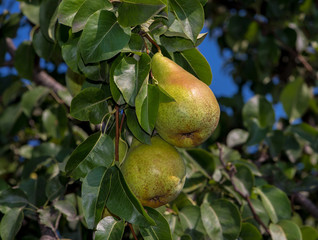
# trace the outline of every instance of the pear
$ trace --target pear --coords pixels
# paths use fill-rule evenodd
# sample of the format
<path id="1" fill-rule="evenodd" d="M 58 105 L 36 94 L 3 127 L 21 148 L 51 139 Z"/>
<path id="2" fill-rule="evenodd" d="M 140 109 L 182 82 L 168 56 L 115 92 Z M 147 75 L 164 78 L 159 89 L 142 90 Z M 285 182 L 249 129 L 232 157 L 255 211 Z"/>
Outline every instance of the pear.
<path id="1" fill-rule="evenodd" d="M 179 194 L 184 186 L 186 170 L 183 160 L 177 150 L 171 145 L 163 140 L 159 136 L 151 137 L 151 145 L 143 144 L 144 143 L 135 144 L 130 150 L 126 158 L 121 165 L 121 169 L 126 182 L 131 190 L 139 200 L 143 206 L 146 206 L 156 208 L 165 204 L 175 199 Z"/>
<path id="2" fill-rule="evenodd" d="M 157 53 L 153 56 L 151 65 L 153 77 L 160 87 L 166 91 L 169 95 L 175 99 L 175 102 L 168 102 L 160 103 L 155 127 L 160 136 L 172 145 L 185 148 L 198 146 L 209 138 L 217 126 L 219 121 L 220 113 L 219 105 L 212 91 L 208 86 L 174 62 L 160 53 Z"/>

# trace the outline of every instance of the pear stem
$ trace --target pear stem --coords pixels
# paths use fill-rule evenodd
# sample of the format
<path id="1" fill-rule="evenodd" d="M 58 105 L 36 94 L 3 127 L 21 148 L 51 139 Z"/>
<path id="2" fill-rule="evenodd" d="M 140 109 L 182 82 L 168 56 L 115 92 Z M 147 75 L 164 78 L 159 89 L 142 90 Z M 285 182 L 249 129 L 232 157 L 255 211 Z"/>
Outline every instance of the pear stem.
<path id="1" fill-rule="evenodd" d="M 130 229 L 135 240 L 139 240 L 138 239 L 135 232 L 131 223 L 128 223 L 128 225 Z"/>
<path id="2" fill-rule="evenodd" d="M 161 49 L 157 43 L 146 33 L 146 32 L 142 31 L 140 33 L 141 36 L 147 38 L 147 40 L 149 40 L 154 46 L 155 44 L 156 49 L 157 47 L 158 52 L 162 53 L 161 52 Z"/>
<path id="3" fill-rule="evenodd" d="M 116 117 L 116 129 L 115 146 L 115 161 L 119 161 L 119 133 L 120 135 L 119 128 L 119 107 L 116 103 L 115 109 L 116 109 L 115 119 Z"/>

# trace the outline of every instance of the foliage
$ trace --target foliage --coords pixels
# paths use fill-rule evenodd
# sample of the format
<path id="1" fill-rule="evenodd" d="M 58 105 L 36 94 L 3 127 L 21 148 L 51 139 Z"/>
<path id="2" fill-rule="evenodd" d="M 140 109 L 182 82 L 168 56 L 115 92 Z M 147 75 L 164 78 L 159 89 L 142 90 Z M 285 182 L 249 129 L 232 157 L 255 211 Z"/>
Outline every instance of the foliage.
<path id="1" fill-rule="evenodd" d="M 134 0 L 127 1 L 85 0 L 36 0 L 30 1 L 20 0 L 20 13 L 3 12 L 0 16 L 0 61 L 1 67 L 0 98 L 0 235 L 2 239 L 37 239 L 46 235 L 56 238 L 85 239 L 132 239 L 134 231 L 140 239 L 211 239 L 223 240 L 277 239 L 282 240 L 317 239 L 317 192 L 318 128 L 317 73 L 317 29 L 318 7 L 314 1 L 234 1 Z M 182 193 L 171 203 L 158 209 L 144 208 L 129 189 L 121 173 L 120 164 L 127 152 L 133 137 L 144 143 L 149 143 L 155 124 L 159 102 L 174 100 L 157 85 L 150 72 L 151 58 L 159 46 L 164 54 L 207 84 L 211 83 L 212 75 L 208 63 L 196 48 L 208 34 L 201 33 L 204 22 L 204 9 L 212 35 L 216 34 L 221 50 L 231 52 L 227 62 L 239 91 L 234 96 L 218 98 L 222 111 L 219 127 L 208 141 L 196 149 L 178 149 L 187 166 L 187 179 Z M 30 41 L 24 41 L 15 49 L 12 41 L 20 30 L 31 26 Z M 256 95 L 244 103 L 243 93 L 247 88 Z M 274 110 L 281 104 L 286 115 L 278 119 Z"/>

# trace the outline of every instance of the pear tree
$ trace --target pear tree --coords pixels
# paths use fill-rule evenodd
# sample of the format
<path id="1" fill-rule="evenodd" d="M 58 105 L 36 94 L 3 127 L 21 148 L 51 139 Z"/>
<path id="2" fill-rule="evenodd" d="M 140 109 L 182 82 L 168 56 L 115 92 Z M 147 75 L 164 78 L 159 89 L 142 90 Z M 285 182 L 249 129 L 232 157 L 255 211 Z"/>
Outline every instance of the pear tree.
<path id="1" fill-rule="evenodd" d="M 294 45 L 301 28 L 298 22 L 288 25 L 287 20 L 283 30 L 266 35 L 272 26 L 263 27 L 272 19 L 278 21 L 275 9 L 284 9 L 268 1 L 242 1 L 170 0 L 37 0 L 0 1 L 8 9 L 0 13 L 0 153 L 0 238 L 4 240 L 20 239 L 107 239 L 184 240 L 188 239 L 237 240 L 309 240 L 318 238 L 317 224 L 318 212 L 313 194 L 318 189 L 317 172 L 318 136 L 317 121 L 310 116 L 318 113 L 317 97 L 313 93 L 313 82 L 317 83 L 317 75 L 311 74 L 317 66 L 312 63 L 317 58 L 315 41 L 311 38 L 303 56 Z M 233 76 L 239 87 L 239 93 L 229 98 L 216 98 L 213 92 L 211 67 L 198 48 L 209 33 L 202 31 L 206 22 L 211 30 L 222 29 L 219 41 L 220 48 L 233 50 Z M 273 64 L 287 64 L 281 54 L 296 57 L 299 71 L 288 85 L 270 83 L 266 75 L 275 73 Z M 317 17 L 308 6 L 312 1 L 292 1 L 290 12 L 302 11 L 302 21 Z M 277 129 L 274 109 L 268 94 L 276 101 L 281 101 L 289 118 L 280 121 Z M 243 85 L 252 79 L 256 95 L 244 103 L 242 92 Z M 296 119 L 306 115 L 310 121 L 290 124 Z M 259 15 L 248 18 L 254 11 L 268 16 L 267 22 Z M 27 40 L 20 42 L 23 34 L 28 36 Z M 291 16 L 282 14 L 284 20 Z M 215 78 L 213 82 L 223 80 Z"/>

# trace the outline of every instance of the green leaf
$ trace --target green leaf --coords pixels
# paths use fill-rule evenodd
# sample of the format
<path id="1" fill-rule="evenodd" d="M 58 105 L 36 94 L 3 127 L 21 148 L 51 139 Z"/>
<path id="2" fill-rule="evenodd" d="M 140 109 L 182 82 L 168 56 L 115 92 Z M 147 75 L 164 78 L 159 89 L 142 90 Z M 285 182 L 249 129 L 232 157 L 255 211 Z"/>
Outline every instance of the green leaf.
<path id="1" fill-rule="evenodd" d="M 139 25 L 145 22 L 154 15 L 158 13 L 167 6 L 161 1 L 159 0 L 123 0 L 121 4 L 118 8 L 118 21 L 122 26 L 127 27 Z"/>
<path id="2" fill-rule="evenodd" d="M 301 230 L 302 238 L 304 240 L 317 240 L 318 238 L 318 233 L 317 229 L 314 228 L 310 226 L 303 226 L 299 229 Z"/>
<path id="3" fill-rule="evenodd" d="M 257 228 L 252 224 L 248 223 L 242 223 L 242 229 L 240 235 L 240 239 L 243 240 L 261 240 L 263 239 L 261 234 Z"/>
<path id="4" fill-rule="evenodd" d="M 179 216 L 181 224 L 182 229 L 185 233 L 189 234 L 192 238 L 193 239 L 201 239 L 206 234 L 204 226 L 201 218 L 200 207 L 196 206 L 186 206 L 179 211 Z"/>
<path id="5" fill-rule="evenodd" d="M 107 217 L 103 218 L 98 224 L 96 228 L 95 236 L 95 240 L 106 240 L 104 239 L 111 240 L 115 240 L 122 239 L 122 237 L 124 232 L 125 224 L 125 220 L 117 221 L 112 217 L 110 216 Z"/>
<path id="6" fill-rule="evenodd" d="M 156 39 L 158 44 L 159 44 L 164 47 L 167 51 L 171 52 L 182 51 L 186 50 L 191 49 L 200 45 L 207 35 L 207 33 L 201 33 L 203 34 L 199 34 L 195 45 L 191 40 L 180 37 L 168 37 L 164 35 L 161 35 L 159 39 Z"/>
<path id="7" fill-rule="evenodd" d="M 17 31 L 19 27 L 21 16 L 19 13 L 12 13 L 14 14 L 9 14 L 9 18 L 8 16 L 1 24 L 1 33 L 2 33 L 4 37 L 15 38 L 16 36 Z M 5 15 L 4 13 L 2 16 Z"/>
<path id="8" fill-rule="evenodd" d="M 53 205 L 55 209 L 56 209 L 64 215 L 65 215 L 68 222 L 71 223 L 75 223 L 75 225 L 78 221 L 77 210 L 76 211 L 77 203 L 76 196 L 74 193 L 70 193 L 70 194 L 65 195 L 63 200 L 59 200 L 54 202 Z"/>
<path id="9" fill-rule="evenodd" d="M 170 2 L 172 9 L 180 23 L 182 27 L 184 32 L 193 43 L 196 43 L 198 35 L 199 35 L 201 30 L 202 30 L 204 23 L 204 11 L 202 6 L 198 0 L 189 1 L 183 0 L 171 0 Z"/>
<path id="10" fill-rule="evenodd" d="M 249 125 L 249 120 L 254 119 L 255 119 L 261 128 L 265 128 L 267 127 L 271 128 L 272 126 L 275 122 L 275 114 L 273 109 L 271 103 L 268 102 L 265 97 L 257 95 L 256 95 L 247 102 L 244 106 L 242 111 L 244 124 L 247 128 Z"/>
<path id="11" fill-rule="evenodd" d="M 80 1 L 81 3 L 80 7 L 77 10 L 74 17 L 73 16 L 72 27 L 72 31 L 73 33 L 81 31 L 85 26 L 89 17 L 94 13 L 99 10 L 101 9 L 105 9 L 109 10 L 112 8 L 112 4 L 107 0 L 83 0 L 85 1 Z M 74 11 L 74 8 L 70 10 Z"/>
<path id="12" fill-rule="evenodd" d="M 21 104 L 15 104 L 3 109 L 5 110 L 1 113 L 0 120 L 0 129 L 3 134 L 6 135 L 11 132 L 14 127 L 15 124 L 18 120 L 21 115 L 22 111 Z"/>
<path id="13" fill-rule="evenodd" d="M 204 149 L 194 148 L 192 149 L 187 150 L 187 152 L 204 170 L 211 174 L 214 172 L 215 168 L 215 162 L 212 154 Z M 208 175 L 209 177 L 209 174 Z"/>
<path id="14" fill-rule="evenodd" d="M 62 138 L 65 134 L 68 128 L 68 120 L 66 115 L 66 111 L 62 105 L 60 105 L 56 107 L 52 107 L 44 110 L 42 114 L 42 120 L 44 128 L 49 136 L 53 137 L 54 138 Z"/>
<path id="15" fill-rule="evenodd" d="M 198 49 L 195 48 L 191 49 L 180 52 L 180 54 L 185 62 L 185 64 L 179 64 L 178 60 L 177 63 L 187 70 L 190 69 L 189 73 L 190 72 L 193 73 L 203 82 L 208 85 L 210 85 L 212 81 L 212 72 L 209 64 L 205 58 L 199 51 Z"/>
<path id="16" fill-rule="evenodd" d="M 122 218 L 131 223 L 138 225 L 142 227 L 147 227 L 151 225 L 155 225 L 155 221 L 148 215 L 144 209 L 141 204 L 133 194 L 126 183 L 122 174 L 118 167 L 114 166 L 112 169 L 112 174 L 110 192 L 106 204 L 107 209 L 112 213 L 116 215 L 121 218 Z"/>
<path id="17" fill-rule="evenodd" d="M 127 57 L 122 58 L 120 62 L 115 67 L 113 75 L 114 81 L 121 92 L 125 100 L 129 105 L 134 106 L 135 104 L 135 99 L 138 92 L 141 86 L 144 81 L 148 76 L 150 70 L 150 66 L 151 58 L 146 54 L 142 54 L 139 61 L 137 61 L 133 58 Z"/>
<path id="18" fill-rule="evenodd" d="M 65 78 L 67 88 L 71 94 L 72 96 L 76 96 L 81 90 L 84 82 L 85 80 L 85 76 L 78 74 L 74 72 L 69 68 L 66 73 Z"/>
<path id="19" fill-rule="evenodd" d="M 83 177 L 85 177 L 88 172 L 94 168 L 100 166 L 109 167 L 113 163 L 114 159 L 114 145 L 112 139 L 107 135 L 97 132 L 89 137 L 74 150 L 66 164 L 65 170 L 70 174 L 76 179 Z"/>
<path id="20" fill-rule="evenodd" d="M 136 138 L 141 142 L 146 144 L 150 144 L 150 135 L 142 129 L 138 121 L 135 111 L 132 109 L 129 108 L 125 111 L 127 119 L 127 124 L 129 129 Z"/>
<path id="21" fill-rule="evenodd" d="M 136 115 L 138 119 L 138 121 L 141 127 L 149 134 L 151 134 L 155 126 L 159 105 L 159 99 L 160 91 L 157 85 L 147 84 L 147 80 L 145 80 L 136 98 L 135 104 L 136 106 Z"/>
<path id="22" fill-rule="evenodd" d="M 120 52 L 123 47 L 129 42 L 130 36 L 130 28 L 125 28 L 121 27 L 117 21 L 115 14 L 109 11 L 105 10 L 100 10 L 91 15 L 88 20 L 85 26 L 80 39 L 79 44 L 80 51 L 82 56 L 85 63 L 92 63 L 101 61 L 109 59 L 113 57 Z"/>
<path id="23" fill-rule="evenodd" d="M 287 240 L 302 240 L 302 235 L 299 226 L 297 224 L 290 220 L 283 220 L 278 223 L 278 224 L 283 230 L 287 238 Z"/>
<path id="24" fill-rule="evenodd" d="M 289 83 L 283 90 L 280 97 L 280 101 L 282 102 L 284 109 L 289 118 L 289 121 L 292 122 L 296 119 L 301 117 L 306 111 L 309 105 L 310 97 L 311 92 L 307 85 L 302 78 L 298 78 L 292 82 Z"/>
<path id="25" fill-rule="evenodd" d="M 151 218 L 155 220 L 156 225 L 145 228 L 140 228 L 141 235 L 142 235 L 144 240 L 159 240 L 163 239 L 168 240 L 172 240 L 171 232 L 170 229 L 169 225 L 167 221 L 161 214 L 161 213 L 152 208 L 146 207 L 147 212 Z"/>
<path id="26" fill-rule="evenodd" d="M 85 2 L 85 0 L 63 0 L 60 4 L 58 8 L 58 18 L 59 22 L 63 24 L 71 27 L 72 25 L 73 20 L 76 14 Z"/>
<path id="27" fill-rule="evenodd" d="M 226 140 L 226 142 L 227 146 L 232 148 L 236 146 L 244 144 L 247 141 L 248 137 L 248 132 L 242 129 L 232 129 L 228 134 Z"/>
<path id="28" fill-rule="evenodd" d="M 30 21 L 35 25 L 39 25 L 40 21 L 40 16 L 39 18 L 40 10 L 40 0 L 34 0 L 30 2 L 29 1 L 21 2 L 20 3 L 20 7 L 21 11 L 28 19 Z"/>
<path id="29" fill-rule="evenodd" d="M 84 89 L 78 94 L 74 97 L 71 103 L 70 114 L 75 118 L 82 121 L 89 121 L 95 124 L 100 124 L 104 117 L 108 112 L 108 105 L 107 101 L 108 97 L 105 90 L 93 87 L 88 88 Z"/>
<path id="30" fill-rule="evenodd" d="M 267 185 L 266 185 L 259 188 L 256 188 L 256 192 L 261 198 L 263 205 L 267 212 L 272 222 L 276 224 L 279 220 L 288 219 L 291 217 L 291 207 L 290 202 L 285 192 L 273 186 Z"/>
<path id="31" fill-rule="evenodd" d="M 11 240 L 15 239 L 15 236 L 18 232 L 22 225 L 22 222 L 24 218 L 24 215 L 22 209 L 16 208 L 14 208 L 4 215 L 1 221 L 0 226 L 0 235 L 2 239 L 3 240 Z"/>
<path id="32" fill-rule="evenodd" d="M 318 152 L 318 129 L 306 123 L 301 123 L 301 124 L 289 126 L 289 130 L 294 133 L 295 133 L 307 141 L 308 141 L 312 148 L 317 152 Z"/>
<path id="33" fill-rule="evenodd" d="M 30 118 L 33 108 L 39 104 L 41 98 L 42 98 L 48 94 L 49 93 L 49 89 L 48 88 L 39 86 L 40 87 L 36 87 L 28 91 L 22 96 L 21 105 L 22 108 L 25 114 Z"/>
<path id="34" fill-rule="evenodd" d="M 44 0 L 41 2 L 40 11 L 40 29 L 47 40 L 52 41 L 53 41 L 54 37 L 53 35 L 54 33 L 54 29 L 55 23 L 57 19 L 57 10 L 59 2 L 55 0 Z"/>
<path id="35" fill-rule="evenodd" d="M 27 205 L 28 203 L 27 197 L 23 191 L 19 189 L 14 189 L 10 188 L 5 190 L 0 193 L 0 205 L 8 206 L 8 207 L 12 208 L 23 207 Z"/>
<path id="36" fill-rule="evenodd" d="M 211 239 L 216 239 L 223 240 L 222 226 L 221 226 L 220 222 L 216 213 L 213 209 L 209 204 L 209 203 L 206 202 L 202 204 L 200 208 L 201 212 L 201 218 L 206 231 L 208 235 Z"/>
<path id="37" fill-rule="evenodd" d="M 78 66 L 79 56 L 80 58 L 78 51 L 78 46 L 79 38 L 80 40 L 79 34 L 71 34 L 69 37 L 69 38 L 65 44 L 64 42 L 61 46 L 61 50 L 62 56 L 66 64 L 71 68 L 73 72 L 80 74 L 81 73 L 79 68 Z"/>
<path id="38" fill-rule="evenodd" d="M 236 171 L 237 171 L 233 178 L 233 180 L 236 186 L 244 195 L 248 196 L 251 194 L 253 186 L 254 186 L 254 177 L 250 169 L 246 166 L 242 164 L 235 164 Z"/>
<path id="39" fill-rule="evenodd" d="M 59 175 L 58 175 L 54 177 L 53 178 L 48 180 L 47 183 L 45 187 L 45 192 L 48 199 L 49 200 L 51 201 L 57 198 L 63 194 L 65 190 L 66 186 L 62 184 L 60 180 Z"/>
<path id="40" fill-rule="evenodd" d="M 87 225 L 89 229 L 93 229 L 97 224 L 101 218 L 106 202 L 109 193 L 111 180 L 111 171 L 104 167 L 98 167 L 90 171 L 83 180 L 82 189 L 82 202 L 83 206 L 85 206 L 84 210 L 84 214 Z"/>
<path id="41" fill-rule="evenodd" d="M 34 179 L 30 178 L 22 180 L 19 185 L 19 189 L 23 190 L 27 197 L 29 202 L 36 206 L 42 206 L 45 202 L 47 200 L 46 198 L 45 191 L 46 179 L 42 176 L 40 176 L 36 179 Z"/>
<path id="42" fill-rule="evenodd" d="M 55 51 L 57 51 L 56 44 L 52 43 L 52 42 L 47 40 L 43 34 L 42 31 L 38 31 L 34 33 L 33 38 L 32 44 L 35 51 L 38 56 L 45 59 L 46 60 L 50 60 Z"/>
<path id="43" fill-rule="evenodd" d="M 14 66 L 16 69 L 20 77 L 25 78 L 31 80 L 33 79 L 34 64 L 35 58 L 35 52 L 33 48 L 32 43 L 29 41 L 25 41 L 21 43 L 16 51 L 15 56 Z"/>
<path id="44" fill-rule="evenodd" d="M 217 219 L 221 226 L 221 232 L 223 236 L 223 240 L 232 240 L 238 238 L 239 234 L 241 230 L 241 216 L 236 206 L 228 200 L 222 199 L 218 199 L 220 200 L 212 201 L 210 204 L 210 208 L 212 208 L 215 213 L 217 217 Z M 205 227 L 207 227 L 209 223 L 205 223 Z M 216 230 L 216 232 L 218 231 L 220 230 Z M 203 208 L 201 211 L 202 212 Z"/>

